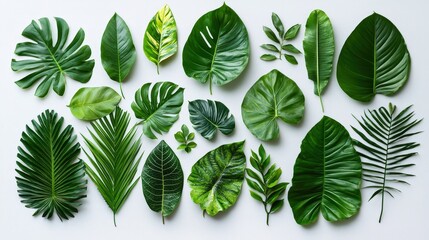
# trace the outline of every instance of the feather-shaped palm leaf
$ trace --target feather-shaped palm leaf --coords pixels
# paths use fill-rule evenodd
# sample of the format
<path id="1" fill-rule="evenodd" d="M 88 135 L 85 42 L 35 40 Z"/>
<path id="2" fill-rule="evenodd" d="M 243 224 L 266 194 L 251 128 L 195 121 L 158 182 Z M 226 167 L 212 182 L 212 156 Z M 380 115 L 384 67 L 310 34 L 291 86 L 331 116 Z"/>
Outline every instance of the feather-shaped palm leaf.
<path id="1" fill-rule="evenodd" d="M 409 162 L 409 159 L 418 153 L 413 150 L 421 144 L 414 142 L 407 142 L 406 139 L 421 132 L 411 132 L 411 130 L 422 121 L 414 118 L 414 112 L 410 111 L 411 106 L 406 108 L 398 114 L 396 114 L 396 106 L 389 104 L 389 109 L 382 107 L 377 110 L 370 110 L 364 113 L 360 120 L 356 118 L 363 131 L 357 129 L 352 127 L 355 132 L 359 135 L 362 141 L 355 140 L 354 144 L 358 147 L 358 151 L 363 159 L 363 178 L 368 184 L 365 188 L 376 189 L 369 200 L 373 199 L 376 195 L 381 195 L 381 210 L 379 218 L 379 222 L 381 222 L 384 206 L 385 195 L 387 194 L 393 197 L 393 192 L 400 192 L 397 186 L 401 184 L 410 184 L 403 179 L 414 175 L 406 173 L 403 171 L 416 164 Z"/>

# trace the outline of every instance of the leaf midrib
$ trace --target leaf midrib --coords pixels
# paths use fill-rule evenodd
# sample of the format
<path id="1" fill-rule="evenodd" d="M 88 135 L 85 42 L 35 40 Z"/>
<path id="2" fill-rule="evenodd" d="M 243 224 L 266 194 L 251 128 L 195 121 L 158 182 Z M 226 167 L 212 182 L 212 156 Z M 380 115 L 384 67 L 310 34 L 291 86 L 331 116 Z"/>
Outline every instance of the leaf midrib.
<path id="1" fill-rule="evenodd" d="M 42 41 L 43 45 L 44 44 L 50 55 L 50 56 L 56 65 L 60 73 L 63 74 L 64 72 L 62 68 L 57 60 L 55 56 L 51 50 L 50 47 L 45 40 L 42 33 L 41 32 L 41 28 L 40 30 L 38 26 L 35 26 L 35 22 L 33 22 L 33 26 L 41 37 Z"/>

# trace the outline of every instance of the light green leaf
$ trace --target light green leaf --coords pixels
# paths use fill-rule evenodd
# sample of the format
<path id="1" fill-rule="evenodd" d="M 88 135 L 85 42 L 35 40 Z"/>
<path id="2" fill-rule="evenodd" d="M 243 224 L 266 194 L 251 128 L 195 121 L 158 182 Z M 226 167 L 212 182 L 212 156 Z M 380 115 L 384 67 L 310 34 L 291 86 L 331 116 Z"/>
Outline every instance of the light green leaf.
<path id="1" fill-rule="evenodd" d="M 288 29 L 284 36 L 284 39 L 287 40 L 293 40 L 297 35 L 299 31 L 301 26 L 300 24 L 297 24 Z"/>
<path id="2" fill-rule="evenodd" d="M 135 92 L 135 100 L 131 106 L 137 118 L 142 120 L 139 124 L 143 126 L 143 133 L 148 137 L 152 139 L 156 139 L 154 132 L 161 134 L 168 131 L 177 120 L 183 103 L 183 93 L 184 89 L 171 82 L 157 82 L 153 84 L 147 82 L 139 89 Z"/>
<path id="3" fill-rule="evenodd" d="M 262 44 L 260 47 L 266 50 L 269 50 L 270 51 L 279 53 L 280 51 L 275 45 L 271 44 Z"/>
<path id="4" fill-rule="evenodd" d="M 287 123 L 292 124 L 296 124 L 300 122 L 304 113 L 305 102 L 304 95 L 294 81 L 287 77 L 277 70 L 273 70 L 260 78 L 249 90 L 245 96 L 241 107 L 243 120 L 246 126 L 254 136 L 261 140 L 266 141 L 277 139 L 279 136 L 279 129 L 277 121 L 278 118 Z"/>
<path id="5" fill-rule="evenodd" d="M 193 165 L 191 173 L 188 178 L 188 182 L 191 188 L 191 197 L 194 202 L 200 206 L 202 210 L 213 216 L 222 211 L 226 211 L 230 207 L 235 204 L 241 191 L 245 173 L 246 159 L 243 150 L 244 141 L 225 145 L 223 145 L 209 152 L 200 159 Z"/>
<path id="6" fill-rule="evenodd" d="M 144 52 L 147 58 L 152 62 L 156 64 L 157 68 L 157 72 L 159 73 L 159 67 L 161 62 L 167 59 L 176 53 L 178 48 L 177 35 L 177 29 L 175 20 L 172 12 L 168 5 L 164 5 L 155 15 L 151 20 L 148 25 L 146 29 L 143 46 Z"/>
<path id="7" fill-rule="evenodd" d="M 68 106 L 75 117 L 81 120 L 92 121 L 106 116 L 115 110 L 116 106 L 121 102 L 121 96 L 115 91 L 109 87 L 88 87 L 79 89 L 72 98 Z"/>
<path id="8" fill-rule="evenodd" d="M 279 58 L 271 54 L 263 54 L 260 58 L 261 60 L 268 61 L 273 61 L 278 59 Z"/>
<path id="9" fill-rule="evenodd" d="M 294 65 L 297 65 L 298 63 L 296 59 L 293 55 L 285 54 L 284 55 L 285 59 L 290 63 Z"/>
<path id="10" fill-rule="evenodd" d="M 27 26 L 22 33 L 23 36 L 32 41 L 17 43 L 15 51 L 15 55 L 29 57 L 29 59 L 19 60 L 12 59 L 11 65 L 12 71 L 32 71 L 27 76 L 15 82 L 20 88 L 26 89 L 32 86 L 37 82 L 42 80 L 36 90 L 35 95 L 39 97 L 45 97 L 52 86 L 53 90 L 60 96 L 64 95 L 66 83 L 66 76 L 84 84 L 90 80 L 94 66 L 94 60 L 88 60 L 91 55 L 91 49 L 88 45 L 81 46 L 85 37 L 84 31 L 81 28 L 67 47 L 66 42 L 68 41 L 69 29 L 68 24 L 61 18 L 55 18 L 57 29 L 57 37 L 54 44 L 50 23 L 48 18 L 42 18 L 37 22 L 33 20 L 30 25 Z"/>
<path id="11" fill-rule="evenodd" d="M 278 32 L 280 36 L 283 36 L 285 32 L 284 26 L 280 18 L 277 14 L 273 12 L 272 15 L 272 22 Z"/>
<path id="12" fill-rule="evenodd" d="M 101 48 L 101 59 L 103 67 L 111 79 L 120 83 L 120 88 L 122 96 L 124 96 L 122 89 L 122 83 L 132 70 L 136 60 L 136 52 L 131 33 L 126 23 L 119 15 L 115 13 L 110 20 L 107 25 L 102 37 Z"/>

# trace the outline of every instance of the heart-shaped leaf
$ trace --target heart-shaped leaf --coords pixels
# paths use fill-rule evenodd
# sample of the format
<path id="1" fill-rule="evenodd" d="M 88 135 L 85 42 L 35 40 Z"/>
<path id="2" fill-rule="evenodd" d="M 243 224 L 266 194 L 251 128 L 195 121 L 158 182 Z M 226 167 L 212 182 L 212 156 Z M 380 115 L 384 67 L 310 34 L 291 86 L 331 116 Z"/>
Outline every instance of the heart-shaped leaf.
<path id="1" fill-rule="evenodd" d="M 211 140 L 216 135 L 217 129 L 224 134 L 227 135 L 231 134 L 235 127 L 235 121 L 234 116 L 230 113 L 228 108 L 222 103 L 217 101 L 207 100 L 196 100 L 189 102 L 189 108 L 190 120 L 193 125 L 194 129 L 202 135 L 205 139 Z"/>
<path id="2" fill-rule="evenodd" d="M 81 120 L 92 121 L 106 116 L 115 110 L 116 106 L 120 103 L 121 97 L 116 91 L 109 87 L 92 87 L 82 88 L 78 90 L 72 98 L 68 106 L 75 117 Z"/>
<path id="3" fill-rule="evenodd" d="M 24 42 L 16 44 L 15 54 L 19 56 L 24 56 L 34 58 L 34 59 L 17 60 L 13 59 L 11 65 L 13 71 L 31 71 L 31 73 L 23 78 L 15 82 L 20 87 L 24 89 L 28 88 L 35 84 L 37 81 L 42 80 L 36 90 L 35 95 L 39 97 L 45 97 L 52 86 L 55 92 L 61 96 L 64 94 L 66 82 L 66 76 L 82 83 L 88 82 L 92 75 L 92 71 L 94 67 L 94 60 L 88 60 L 91 55 L 91 50 L 89 46 L 85 45 L 81 47 L 85 37 L 84 31 L 81 28 L 67 47 L 67 43 L 69 32 L 69 26 L 62 18 L 55 18 L 57 29 L 57 39 L 54 44 L 50 23 L 48 18 L 41 18 L 38 22 L 34 21 L 23 30 L 22 35 L 33 42 Z"/>
<path id="4" fill-rule="evenodd" d="M 143 120 L 139 124 L 143 125 L 143 133 L 148 137 L 152 139 L 156 139 L 154 132 L 161 134 L 168 131 L 177 120 L 183 103 L 183 93 L 184 89 L 171 82 L 158 82 L 153 84 L 149 83 L 144 84 L 135 94 L 135 100 L 131 105 L 136 117 Z"/>
<path id="5" fill-rule="evenodd" d="M 360 190 L 362 171 L 362 165 L 358 154 L 353 147 L 352 140 L 346 129 L 339 123 L 331 118 L 324 116 L 307 134 L 303 140 L 301 146 L 301 151 L 295 162 L 294 173 L 292 180 L 292 186 L 289 191 L 288 198 L 297 224 L 306 225 L 317 221 L 320 211 L 327 221 L 340 221 L 351 217 L 359 211 L 361 203 L 361 194 Z"/>
<path id="6" fill-rule="evenodd" d="M 279 136 L 279 128 L 276 120 L 278 118 L 287 123 L 292 124 L 296 124 L 300 122 L 304 114 L 305 102 L 304 95 L 294 81 L 287 77 L 277 70 L 273 70 L 260 78 L 249 90 L 245 96 L 241 107 L 243 120 L 246 126 L 254 136 L 261 140 L 267 141 L 277 139 Z"/>
<path id="7" fill-rule="evenodd" d="M 221 85 L 227 84 L 237 78 L 248 65 L 250 48 L 248 34 L 245 26 L 240 18 L 231 8 L 224 4 L 223 6 L 202 16 L 196 23 L 193 28 L 184 47 L 183 54 L 183 67 L 186 75 L 195 79 L 202 83 L 209 82 L 210 88 L 210 92 L 212 92 L 212 84 Z"/>
<path id="8" fill-rule="evenodd" d="M 226 210 L 235 204 L 241 191 L 245 173 L 246 162 L 246 158 L 243 152 L 244 141 L 225 145 L 223 145 L 209 152 L 196 162 L 193 166 L 190 174 L 188 178 L 188 182 L 191 188 L 191 197 L 194 202 L 199 205 L 202 210 L 213 216 L 222 211 Z"/>
<path id="9" fill-rule="evenodd" d="M 338 62 L 337 69 L 337 77 L 340 86 L 347 95 L 356 100 L 364 102 L 368 102 L 372 100 L 376 94 L 391 95 L 395 94 L 408 80 L 411 64 L 410 56 L 404 39 L 400 32 L 392 22 L 383 16 L 375 13 L 364 19 L 348 37 L 341 51 Z"/>
<path id="10" fill-rule="evenodd" d="M 122 96 L 124 96 L 122 89 L 122 83 L 127 76 L 128 76 L 134 65 L 136 60 L 136 52 L 131 33 L 126 23 L 116 12 L 109 21 L 103 34 L 101 45 L 101 58 L 103 67 L 111 79 L 120 83 L 120 88 Z"/>
<path id="11" fill-rule="evenodd" d="M 172 12 L 168 5 L 164 5 L 155 15 L 151 20 L 148 25 L 146 29 L 143 46 L 144 52 L 147 58 L 152 62 L 156 64 L 157 68 L 157 72 L 159 73 L 159 69 L 160 63 L 170 57 L 176 53 L 178 48 L 177 37 L 177 29 L 175 20 Z"/>
<path id="12" fill-rule="evenodd" d="M 152 151 L 149 155 L 144 165 L 141 177 L 142 181 L 143 193 L 147 203 L 151 210 L 157 212 L 161 212 L 162 218 L 164 223 L 164 217 L 166 217 L 173 213 L 181 199 L 184 179 L 182 168 L 179 160 L 173 151 L 163 139 Z"/>

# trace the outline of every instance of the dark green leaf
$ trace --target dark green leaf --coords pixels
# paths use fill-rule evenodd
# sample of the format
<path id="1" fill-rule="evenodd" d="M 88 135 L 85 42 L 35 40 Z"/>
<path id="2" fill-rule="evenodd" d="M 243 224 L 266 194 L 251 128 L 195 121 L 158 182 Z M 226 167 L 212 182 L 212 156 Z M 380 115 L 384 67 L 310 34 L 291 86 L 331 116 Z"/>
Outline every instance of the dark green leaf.
<path id="1" fill-rule="evenodd" d="M 249 187 L 258 192 L 262 194 L 264 193 L 264 191 L 258 183 L 254 181 L 249 178 L 246 178 L 246 181 Z"/>
<path id="2" fill-rule="evenodd" d="M 297 65 L 298 63 L 296 59 L 293 55 L 285 54 L 284 55 L 285 59 L 290 63 L 294 65 Z"/>
<path id="3" fill-rule="evenodd" d="M 297 24 L 288 29 L 284 36 L 284 39 L 287 40 L 291 40 L 295 38 L 296 38 L 297 35 L 299 31 L 301 26 L 300 24 Z"/>
<path id="4" fill-rule="evenodd" d="M 283 36 L 285 32 L 284 26 L 281 20 L 277 14 L 273 12 L 272 15 L 272 22 L 278 32 L 280 36 Z"/>
<path id="5" fill-rule="evenodd" d="M 261 60 L 268 61 L 273 61 L 278 59 L 279 58 L 271 54 L 263 54 L 260 58 Z"/>
<path id="6" fill-rule="evenodd" d="M 279 211 L 283 207 L 284 203 L 284 199 L 280 199 L 282 200 L 278 200 L 273 203 L 270 210 L 270 213 L 275 213 Z"/>
<path id="7" fill-rule="evenodd" d="M 264 202 L 261 196 L 257 193 L 250 190 L 250 193 L 251 197 L 260 202 Z"/>
<path id="8" fill-rule="evenodd" d="M 194 142 L 189 142 L 188 145 L 188 147 L 193 148 L 197 147 L 197 144 Z"/>
<path id="9" fill-rule="evenodd" d="M 268 38 L 269 38 L 273 41 L 277 43 L 281 43 L 280 42 L 276 35 L 273 31 L 273 30 L 268 27 L 264 26 L 263 25 L 263 30 Z"/>
<path id="10" fill-rule="evenodd" d="M 181 130 L 184 136 L 188 136 L 189 134 L 189 129 L 184 123 L 181 127 Z"/>
<path id="11" fill-rule="evenodd" d="M 279 53 L 280 51 L 275 45 L 271 44 L 262 44 L 260 47 L 266 50 Z"/>
<path id="12" fill-rule="evenodd" d="M 175 138 L 179 143 L 183 143 L 186 142 L 185 138 L 182 132 L 178 131 L 180 132 L 175 133 L 174 138 L 175 136 Z"/>
<path id="13" fill-rule="evenodd" d="M 283 44 L 282 49 L 291 53 L 300 54 L 301 54 L 301 51 L 299 50 L 291 44 L 287 44 L 285 45 L 284 46 Z"/>

